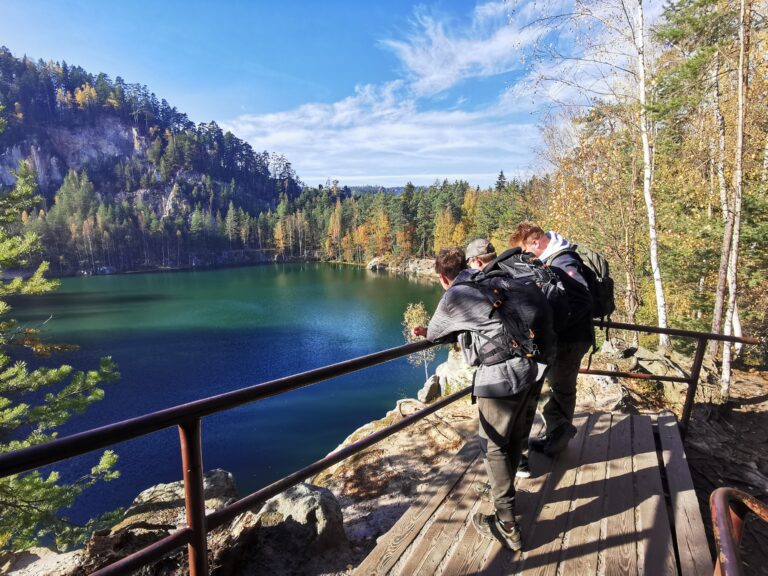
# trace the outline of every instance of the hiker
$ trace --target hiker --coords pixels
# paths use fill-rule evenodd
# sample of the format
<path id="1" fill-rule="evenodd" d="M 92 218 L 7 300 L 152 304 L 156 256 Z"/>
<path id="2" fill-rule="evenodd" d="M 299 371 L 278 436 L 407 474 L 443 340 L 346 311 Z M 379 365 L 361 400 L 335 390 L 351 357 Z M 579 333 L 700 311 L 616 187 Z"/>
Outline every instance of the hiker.
<path id="1" fill-rule="evenodd" d="M 520 444 L 521 456 L 514 476 L 521 478 L 529 478 L 531 474 L 529 459 L 529 448 L 528 437 L 534 421 L 538 401 L 545 377 L 546 371 L 544 370 L 534 384 L 534 388 L 531 391 L 525 415 L 524 432 L 521 437 Z M 482 270 L 493 267 L 493 263 L 498 258 L 494 246 L 488 241 L 482 238 L 474 240 L 467 245 L 466 252 L 467 263 L 470 268 L 477 270 Z M 554 348 L 554 342 L 549 345 Z"/>
<path id="2" fill-rule="evenodd" d="M 531 449 L 553 456 L 563 451 L 577 432 L 572 423 L 575 409 L 577 376 L 582 360 L 594 343 L 594 327 L 591 313 L 592 303 L 582 261 L 568 240 L 553 231 L 546 232 L 536 224 L 527 221 L 519 224 L 510 238 L 510 245 L 519 246 L 531 253 L 557 273 L 564 285 L 570 304 L 571 314 L 567 326 L 558 333 L 558 342 L 555 358 L 546 377 L 553 393 L 542 410 L 546 427 L 544 435 L 529 441 Z"/>
<path id="3" fill-rule="evenodd" d="M 458 340 L 468 364 L 477 367 L 473 382 L 473 397 L 477 398 L 480 425 L 479 430 L 495 513 L 488 515 L 478 512 L 473 517 L 473 524 L 483 537 L 497 539 L 512 551 L 521 549 L 520 529 L 515 519 L 515 473 L 520 457 L 521 440 L 527 435 L 524 429 L 526 408 L 537 377 L 538 365 L 531 351 L 531 338 L 517 330 L 514 339 L 508 334 L 512 329 L 508 319 L 522 302 L 530 302 L 547 312 L 546 304 L 540 291 L 534 287 L 521 284 L 515 288 L 519 294 L 519 298 L 507 298 L 505 289 L 500 287 L 506 280 L 499 277 L 493 278 L 485 285 L 482 271 L 467 269 L 465 253 L 460 247 L 442 249 L 435 260 L 435 269 L 445 291 L 427 328 L 417 327 L 413 329 L 414 335 L 425 336 L 432 341 Z M 489 299 L 488 286 L 498 286 L 491 289 L 494 296 Z"/>

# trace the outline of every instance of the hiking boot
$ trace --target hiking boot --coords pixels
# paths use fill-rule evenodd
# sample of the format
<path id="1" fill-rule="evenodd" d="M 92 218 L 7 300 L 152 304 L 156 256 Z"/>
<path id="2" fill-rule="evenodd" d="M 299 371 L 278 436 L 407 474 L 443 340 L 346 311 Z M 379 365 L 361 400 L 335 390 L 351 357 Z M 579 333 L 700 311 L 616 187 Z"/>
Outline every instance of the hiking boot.
<path id="1" fill-rule="evenodd" d="M 477 482 L 473 484 L 473 489 L 480 499 L 486 502 L 490 502 L 492 500 L 491 493 L 491 486 L 489 482 Z"/>
<path id="2" fill-rule="evenodd" d="M 531 471 L 529 465 L 529 461 L 528 456 L 522 455 L 515 474 L 517 478 L 531 478 Z"/>
<path id="3" fill-rule="evenodd" d="M 507 522 L 499 520 L 496 514 L 489 515 L 478 512 L 473 515 L 472 520 L 473 524 L 480 535 L 488 539 L 496 539 L 512 551 L 517 551 L 522 548 L 520 528 L 515 520 Z"/>
<path id="4" fill-rule="evenodd" d="M 542 437 L 531 439 L 529 442 L 529 447 L 534 450 L 549 456 L 553 456 L 563 451 L 567 446 L 570 439 L 574 437 L 577 431 L 572 424 L 564 423 Z"/>

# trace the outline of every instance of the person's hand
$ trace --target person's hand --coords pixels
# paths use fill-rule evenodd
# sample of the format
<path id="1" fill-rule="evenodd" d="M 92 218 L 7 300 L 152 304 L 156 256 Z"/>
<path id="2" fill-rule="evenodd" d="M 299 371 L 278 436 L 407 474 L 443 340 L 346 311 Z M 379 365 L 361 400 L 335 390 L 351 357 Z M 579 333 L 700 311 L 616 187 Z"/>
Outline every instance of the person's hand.
<path id="1" fill-rule="evenodd" d="M 427 334 L 427 328 L 423 326 L 417 326 L 412 329 L 412 332 L 413 336 L 420 337 L 425 337 Z"/>

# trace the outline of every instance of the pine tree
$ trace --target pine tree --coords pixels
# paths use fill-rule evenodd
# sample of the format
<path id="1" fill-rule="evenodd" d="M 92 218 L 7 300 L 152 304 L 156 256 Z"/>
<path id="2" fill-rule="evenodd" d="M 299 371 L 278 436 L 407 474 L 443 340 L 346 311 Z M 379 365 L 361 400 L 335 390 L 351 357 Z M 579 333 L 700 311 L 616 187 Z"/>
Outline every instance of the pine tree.
<path id="1" fill-rule="evenodd" d="M 5 453 L 50 441 L 57 436 L 57 428 L 67 421 L 72 414 L 83 412 L 89 405 L 103 397 L 102 383 L 114 381 L 118 377 L 115 364 L 108 358 L 102 358 L 98 369 L 78 373 L 69 366 L 29 368 L 26 362 L 14 358 L 22 346 L 44 357 L 66 346 L 42 343 L 37 329 L 21 327 L 7 316 L 11 308 L 4 299 L 0 302 L 0 364 L 0 424 L 3 430 L 0 452 Z M 119 475 L 113 468 L 117 458 L 113 452 L 107 450 L 86 475 L 71 483 L 60 482 L 60 473 L 53 471 L 44 476 L 37 471 L 0 478 L 0 550 L 14 550 L 27 548 L 52 535 L 60 548 L 82 541 L 90 531 L 114 520 L 119 511 L 88 522 L 85 526 L 78 526 L 59 514 L 61 509 L 70 507 L 82 492 L 97 482 L 114 479 Z M 0 196 L 0 264 L 2 268 L 26 266 L 33 254 L 40 250 L 39 238 L 32 232 L 19 233 L 20 213 L 36 205 L 34 172 L 25 163 L 18 170 L 16 184 L 12 190 Z M 16 294 L 42 294 L 55 289 L 56 283 L 43 278 L 49 263 L 43 262 L 29 279 L 17 278 L 0 286 L 0 299 Z M 39 392 L 48 389 L 44 396 Z"/>

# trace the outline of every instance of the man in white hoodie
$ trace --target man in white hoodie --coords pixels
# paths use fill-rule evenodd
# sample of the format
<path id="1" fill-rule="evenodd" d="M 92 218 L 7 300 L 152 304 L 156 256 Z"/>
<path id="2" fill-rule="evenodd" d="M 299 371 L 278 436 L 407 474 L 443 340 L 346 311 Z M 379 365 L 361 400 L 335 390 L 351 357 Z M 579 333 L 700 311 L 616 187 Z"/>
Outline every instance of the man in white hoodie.
<path id="1" fill-rule="evenodd" d="M 546 433 L 543 437 L 530 439 L 530 448 L 554 456 L 565 449 L 569 441 L 576 434 L 576 429 L 572 424 L 575 409 L 577 377 L 581 362 L 594 342 L 594 328 L 591 316 L 592 303 L 583 269 L 584 264 L 569 241 L 552 231 L 546 232 L 533 222 L 521 222 L 510 239 L 510 244 L 533 254 L 556 273 L 563 283 L 570 308 L 570 315 L 566 324 L 557 334 L 558 341 L 556 357 L 547 377 L 553 395 L 542 410 L 546 426 Z"/>

